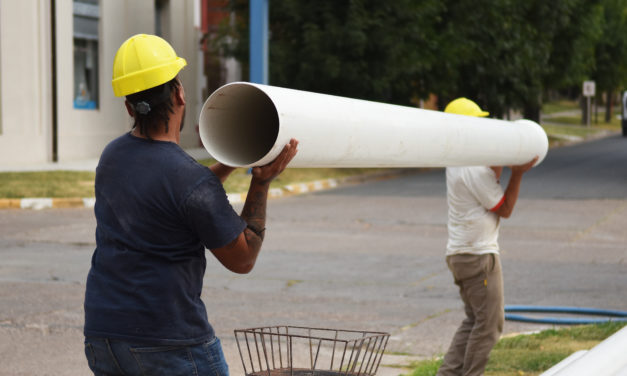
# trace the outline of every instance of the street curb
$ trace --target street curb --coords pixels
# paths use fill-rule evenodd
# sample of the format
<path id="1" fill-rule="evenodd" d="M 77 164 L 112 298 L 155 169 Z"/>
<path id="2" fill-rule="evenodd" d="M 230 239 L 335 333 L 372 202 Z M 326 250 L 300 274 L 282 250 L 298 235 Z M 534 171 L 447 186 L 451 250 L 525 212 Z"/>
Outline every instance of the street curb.
<path id="1" fill-rule="evenodd" d="M 270 188 L 267 198 L 271 199 L 331 189 L 347 184 L 355 184 L 373 180 L 377 180 L 390 179 L 414 171 L 418 169 L 394 169 L 370 174 L 350 176 L 342 179 L 326 179 L 303 183 L 299 183 L 287 185 L 280 188 Z M 95 198 L 38 198 L 4 199 L 0 198 L 0 209 L 25 209 L 38 210 L 56 208 L 93 208 L 95 204 Z M 227 193 L 230 204 L 237 204 L 244 203 L 246 199 L 247 193 Z"/>
<path id="2" fill-rule="evenodd" d="M 362 183 L 367 181 L 389 179 L 413 172 L 430 170 L 430 168 L 402 168 L 398 169 L 386 169 L 386 171 L 369 174 L 352 176 L 340 179 L 326 179 L 303 183 L 292 184 L 279 188 L 273 188 L 269 190 L 268 198 L 277 198 L 335 188 L 342 185 Z M 38 210 L 52 208 L 93 208 L 95 202 L 95 198 L 32 198 L 12 199 L 0 198 L 0 210 L 5 209 L 29 209 Z M 591 141 L 620 134 L 618 131 L 605 131 L 580 139 L 570 139 L 562 137 L 562 140 L 551 145 L 551 148 L 556 147 L 568 146 L 582 142 Z M 246 191 L 245 193 L 226 193 L 231 204 L 237 204 L 244 203 L 247 195 Z M 555 138 L 560 138 L 559 135 Z"/>
<path id="3" fill-rule="evenodd" d="M 334 179 L 327 179 L 323 180 L 319 180 L 306 183 L 291 184 L 280 188 L 271 188 L 268 193 L 268 199 L 278 198 L 290 195 L 294 195 L 317 191 L 329 189 L 337 187 L 339 184 L 338 180 Z M 227 195 L 230 203 L 235 204 L 244 203 L 248 193 L 232 193 Z"/>
<path id="4" fill-rule="evenodd" d="M 95 198 L 24 198 L 20 199 L 0 199 L 0 209 L 30 209 L 37 210 L 53 208 L 74 208 L 83 207 L 90 208 L 94 206 L 95 202 Z"/>
<path id="5" fill-rule="evenodd" d="M 387 169 L 384 171 L 366 174 L 350 176 L 338 179 L 325 179 L 302 183 L 297 183 L 284 186 L 280 188 L 271 188 L 268 194 L 269 199 L 277 198 L 296 195 L 331 189 L 346 185 L 363 183 L 370 181 L 385 180 L 420 171 L 425 171 L 430 169 L 418 168 L 405 168 L 403 169 Z M 231 204 L 235 204 L 244 203 L 248 193 L 241 193 L 227 194 L 229 200 Z"/>

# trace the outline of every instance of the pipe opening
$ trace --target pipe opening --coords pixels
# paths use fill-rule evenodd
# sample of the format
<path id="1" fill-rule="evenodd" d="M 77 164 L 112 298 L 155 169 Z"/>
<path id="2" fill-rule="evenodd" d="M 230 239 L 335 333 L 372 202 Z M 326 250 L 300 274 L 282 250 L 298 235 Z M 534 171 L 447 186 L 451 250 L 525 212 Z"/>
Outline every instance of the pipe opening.
<path id="1" fill-rule="evenodd" d="M 261 89 L 246 83 L 234 83 L 222 87 L 215 91 L 207 100 L 203 106 L 199 121 L 199 131 L 202 142 L 209 153 L 217 160 L 227 165 L 235 167 L 251 165 L 260 160 L 270 152 L 277 139 L 279 128 L 279 121 L 277 109 L 271 99 Z"/>

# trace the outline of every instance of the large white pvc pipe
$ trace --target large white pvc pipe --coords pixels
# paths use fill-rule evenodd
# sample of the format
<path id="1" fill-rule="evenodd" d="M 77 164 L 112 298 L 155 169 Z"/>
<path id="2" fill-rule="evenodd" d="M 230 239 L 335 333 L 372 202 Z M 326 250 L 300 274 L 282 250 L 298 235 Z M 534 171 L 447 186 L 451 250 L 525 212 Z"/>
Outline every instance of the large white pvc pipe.
<path id="1" fill-rule="evenodd" d="M 245 82 L 236 82 L 221 87 L 208 98 L 200 112 L 199 131 L 204 146 L 215 159 L 229 166 L 246 167 L 263 165 L 272 161 L 292 137 L 299 141 L 299 151 L 289 167 L 436 167 L 482 165 L 497 166 L 524 164 L 537 155 L 540 163 L 548 151 L 548 140 L 545 132 L 538 124 L 528 120 L 509 121 L 460 115 L 314 93 Z"/>

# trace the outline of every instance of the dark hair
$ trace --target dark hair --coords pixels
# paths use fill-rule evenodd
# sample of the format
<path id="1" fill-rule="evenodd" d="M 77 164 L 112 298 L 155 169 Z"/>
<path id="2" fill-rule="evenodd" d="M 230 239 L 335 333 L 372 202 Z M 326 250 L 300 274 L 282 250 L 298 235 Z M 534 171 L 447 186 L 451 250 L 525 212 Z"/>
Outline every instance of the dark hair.
<path id="1" fill-rule="evenodd" d="M 164 84 L 136 93 L 126 96 L 126 98 L 131 105 L 133 109 L 134 120 L 133 129 L 138 128 L 140 133 L 151 140 L 150 133 L 156 130 L 161 123 L 165 124 L 165 131 L 169 132 L 169 124 L 170 113 L 174 113 L 172 98 L 171 94 L 181 86 L 177 76 L 175 78 Z"/>

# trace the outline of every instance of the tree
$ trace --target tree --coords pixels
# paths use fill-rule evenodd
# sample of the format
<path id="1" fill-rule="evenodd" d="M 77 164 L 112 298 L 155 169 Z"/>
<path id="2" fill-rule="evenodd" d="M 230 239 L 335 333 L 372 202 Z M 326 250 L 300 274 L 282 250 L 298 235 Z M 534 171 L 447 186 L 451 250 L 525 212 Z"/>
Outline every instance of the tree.
<path id="1" fill-rule="evenodd" d="M 399 104 L 409 104 L 412 97 L 429 95 L 429 74 L 435 65 L 439 64 L 437 34 L 432 30 L 438 19 L 441 7 L 439 0 L 426 0 L 419 2 L 412 0 L 398 0 L 387 2 L 372 0 L 319 0 L 315 1 L 282 0 L 270 2 L 270 43 L 269 62 L 270 84 L 310 91 Z M 248 61 L 248 1 L 237 0 L 232 3 L 235 11 L 240 17 L 236 31 L 237 43 L 231 51 L 241 61 Z"/>
<path id="2" fill-rule="evenodd" d="M 602 32 L 603 10 L 602 1 L 613 4 L 614 16 L 627 0 L 396 0 L 392 1 L 364 0 L 275 0 L 270 2 L 270 84 L 311 91 L 400 104 L 410 104 L 413 98 L 426 98 L 430 92 L 439 95 L 441 107 L 455 97 L 466 96 L 476 101 L 497 117 L 504 116 L 511 109 L 522 109 L 525 117 L 538 121 L 544 93 L 548 91 L 578 86 L 591 75 L 595 62 L 595 46 Z M 230 34 L 236 41 L 230 52 L 246 65 L 248 58 L 248 0 L 232 0 L 232 6 L 238 17 L 237 26 Z M 616 60 L 614 40 L 609 40 L 603 54 L 597 53 L 597 66 L 601 59 Z M 612 26 L 610 33 L 619 32 L 618 26 Z M 617 70 L 623 73 L 625 64 L 621 63 Z M 616 73 L 607 81 L 616 82 Z"/>
<path id="3" fill-rule="evenodd" d="M 493 116 L 502 117 L 510 107 L 516 107 L 524 102 L 523 98 L 535 95 L 541 86 L 535 64 L 529 64 L 534 58 L 533 54 L 543 55 L 542 51 L 546 50 L 545 46 L 539 44 L 533 49 L 528 48 L 530 29 L 524 18 L 524 14 L 529 3 L 512 0 L 446 0 L 446 13 L 441 17 L 445 24 L 441 28 L 446 48 L 451 51 L 453 68 L 447 70 L 451 72 L 448 85 L 449 99 L 461 96 L 469 97 L 491 112 Z"/>
<path id="4" fill-rule="evenodd" d="M 605 91 L 607 97 L 606 102 L 605 122 L 610 122 L 612 113 L 612 107 L 614 95 L 616 91 L 627 86 L 627 0 L 602 0 L 603 12 L 602 34 L 596 45 L 595 54 L 595 68 L 591 76 L 596 82 L 599 91 Z"/>
<path id="5" fill-rule="evenodd" d="M 541 0 L 447 0 L 447 14 L 442 17 L 449 25 L 446 39 L 447 45 L 454 49 L 459 57 L 454 88 L 455 96 L 470 96 L 498 117 L 502 116 L 511 108 L 522 109 L 525 117 L 538 121 L 543 93 L 549 89 L 567 86 L 580 79 L 592 67 L 594 42 L 598 34 L 599 12 L 596 0 L 557 0 L 549 2 Z"/>

